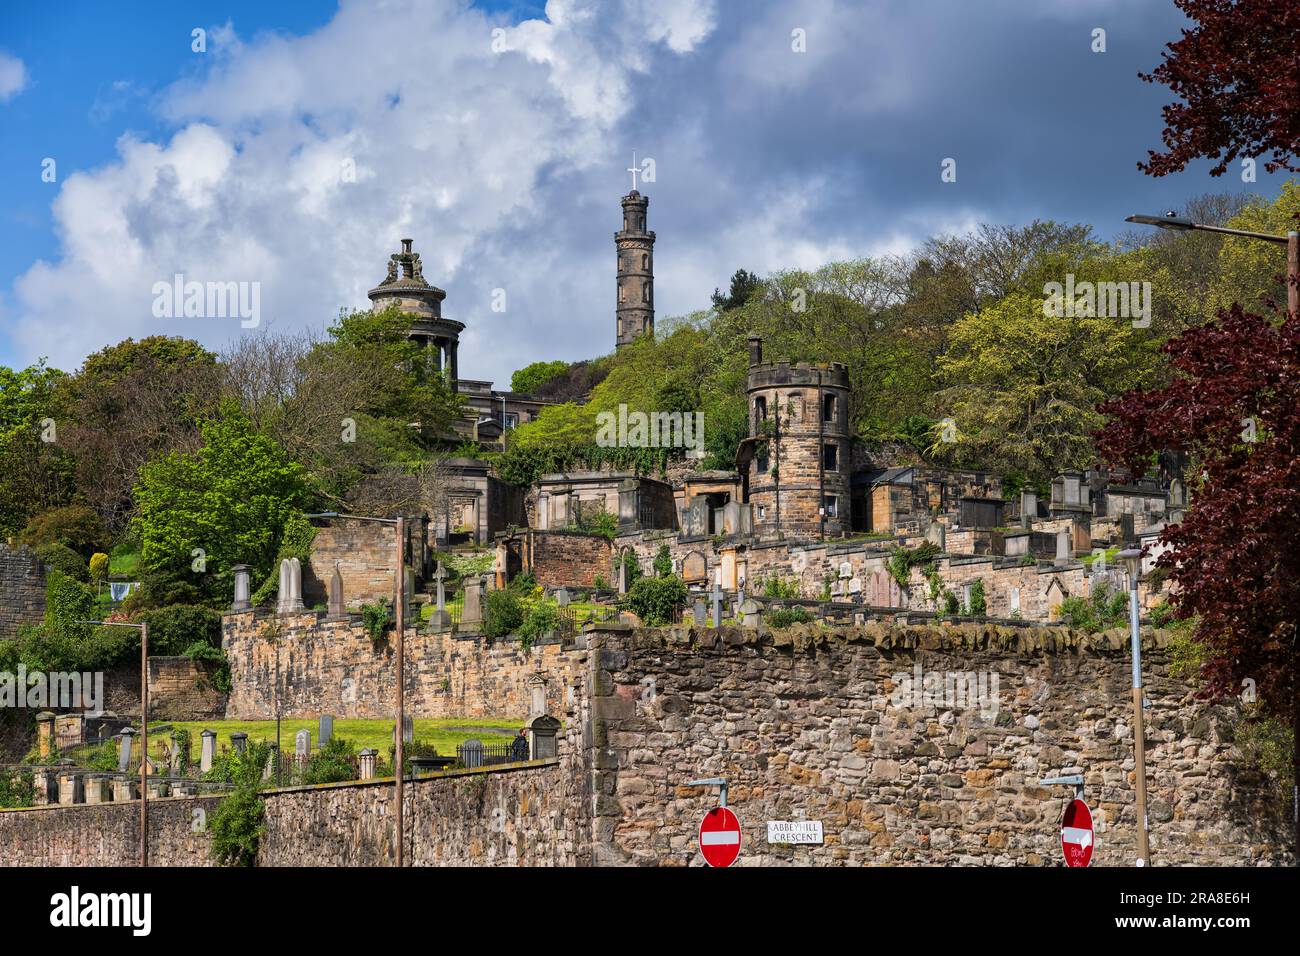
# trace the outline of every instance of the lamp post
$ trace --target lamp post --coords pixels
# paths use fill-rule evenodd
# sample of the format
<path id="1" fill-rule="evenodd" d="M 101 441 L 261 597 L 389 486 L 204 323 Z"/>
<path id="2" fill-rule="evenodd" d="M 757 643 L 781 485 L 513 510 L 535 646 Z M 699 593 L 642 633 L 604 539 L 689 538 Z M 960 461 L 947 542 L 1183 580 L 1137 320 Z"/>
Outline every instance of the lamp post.
<path id="1" fill-rule="evenodd" d="M 1300 263 L 1300 232 L 1293 230 L 1282 236 L 1198 223 L 1188 218 L 1167 214 L 1163 216 L 1135 215 L 1127 217 L 1125 221 L 1176 231 L 1205 231 L 1265 241 L 1287 246 L 1287 305 L 1289 315 L 1300 314 Z"/>
<path id="2" fill-rule="evenodd" d="M 1150 864 L 1146 799 L 1145 745 L 1138 594 L 1138 585 L 1142 551 L 1131 545 L 1116 556 L 1128 570 L 1130 585 L 1130 624 L 1132 667 L 1132 693 L 1134 713 L 1135 768 L 1136 778 L 1138 837 L 1138 866 L 1146 866 Z"/>
<path id="3" fill-rule="evenodd" d="M 405 556 L 406 534 L 404 517 L 386 518 L 341 514 L 334 511 L 304 515 L 308 518 L 340 518 L 394 525 L 396 530 L 397 547 L 396 560 L 396 590 L 394 606 L 394 614 L 396 622 L 396 723 L 394 756 L 395 766 L 395 785 L 396 867 L 404 867 L 404 801 L 403 787 L 405 706 L 404 701 L 404 655 L 405 591 Z"/>
<path id="4" fill-rule="evenodd" d="M 148 763 L 148 735 L 147 724 L 148 702 L 148 627 L 147 623 L 134 624 L 125 622 L 79 621 L 77 623 L 105 626 L 115 626 L 137 628 L 141 633 L 141 741 L 139 838 L 139 867 L 148 867 L 147 767 Z"/>

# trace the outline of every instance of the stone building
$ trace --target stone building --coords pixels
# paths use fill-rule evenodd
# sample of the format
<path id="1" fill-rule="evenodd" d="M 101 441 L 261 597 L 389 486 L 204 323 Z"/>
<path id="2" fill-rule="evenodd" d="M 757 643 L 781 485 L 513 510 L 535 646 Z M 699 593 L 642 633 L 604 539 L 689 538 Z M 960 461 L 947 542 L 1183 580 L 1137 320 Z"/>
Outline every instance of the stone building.
<path id="1" fill-rule="evenodd" d="M 523 526 L 527 524 L 524 489 L 501 480 L 491 474 L 489 463 L 473 458 L 459 457 L 448 461 L 447 511 L 440 526 L 433 529 L 437 542 L 455 544 L 468 540 L 485 545 L 498 533 L 512 526 Z"/>
<path id="2" fill-rule="evenodd" d="M 646 230 L 648 198 L 634 189 L 622 198 L 623 214 L 623 228 L 615 234 L 617 267 L 616 346 L 622 347 L 644 334 L 654 335 L 653 256 L 655 232 Z"/>
<path id="3" fill-rule="evenodd" d="M 750 416 L 750 437 L 743 442 L 738 456 L 743 459 L 755 533 L 800 537 L 838 536 L 850 528 L 850 439 L 848 418 L 849 376 L 843 364 L 763 363 L 761 338 L 749 338 L 749 369 L 747 387 Z"/>
<path id="4" fill-rule="evenodd" d="M 367 293 L 374 311 L 378 312 L 395 305 L 413 318 L 408 337 L 425 347 L 428 364 L 436 370 L 445 373 L 453 391 L 457 388 L 459 335 L 465 328 L 465 324 L 442 316 L 442 304 L 447 292 L 429 284 L 423 277 L 420 255 L 412 251 L 413 239 L 401 239 L 401 251 L 390 256 L 387 277 Z"/>
<path id="5" fill-rule="evenodd" d="M 544 530 L 581 529 L 602 510 L 616 516 L 620 533 L 676 528 L 676 512 L 672 487 L 668 483 L 630 472 L 589 472 L 543 474 L 534 485 L 536 497 L 534 527 Z"/>

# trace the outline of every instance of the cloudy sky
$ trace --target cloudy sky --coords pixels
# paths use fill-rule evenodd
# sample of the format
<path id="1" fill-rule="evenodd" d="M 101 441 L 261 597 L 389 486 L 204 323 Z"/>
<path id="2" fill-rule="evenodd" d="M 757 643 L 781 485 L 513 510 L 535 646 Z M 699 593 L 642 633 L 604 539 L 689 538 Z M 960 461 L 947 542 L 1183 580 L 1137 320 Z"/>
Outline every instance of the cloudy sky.
<path id="1" fill-rule="evenodd" d="M 547 3 L 416 0 L 249 2 L 163 4 L 133 17 L 128 3 L 5 4 L 0 27 L 0 364 L 25 365 L 41 358 L 73 370 L 89 352 L 129 336 L 179 333 L 216 348 L 247 332 L 230 318 L 155 318 L 153 285 L 181 273 L 187 280 L 260 283 L 262 321 L 278 328 L 323 327 L 343 308 L 362 307 L 402 236 L 414 237 L 428 280 L 448 291 L 444 313 L 468 323 L 459 358 L 463 376 L 507 382 L 511 371 L 537 359 L 579 359 L 610 351 L 614 337 L 614 234 L 633 156 L 654 159 L 649 226 L 656 231 L 657 317 L 700 309 L 738 266 L 760 273 L 906 249 L 931 234 L 1043 218 L 1087 222 L 1108 239 L 1133 211 L 1162 211 L 1206 191 L 1251 189 L 1272 197 L 1281 182 L 1265 174 L 1251 187 L 1232 174 L 1213 181 L 1206 165 L 1157 181 L 1134 167 L 1158 141 L 1167 90 L 1138 81 L 1184 22 L 1170 0 L 553 0 Z M 941 163 L 956 159 L 957 182 L 941 182 Z M 492 311 L 494 289 L 506 290 L 506 311 Z M 1105 29 L 1105 53 L 1091 51 L 1097 28 Z"/>

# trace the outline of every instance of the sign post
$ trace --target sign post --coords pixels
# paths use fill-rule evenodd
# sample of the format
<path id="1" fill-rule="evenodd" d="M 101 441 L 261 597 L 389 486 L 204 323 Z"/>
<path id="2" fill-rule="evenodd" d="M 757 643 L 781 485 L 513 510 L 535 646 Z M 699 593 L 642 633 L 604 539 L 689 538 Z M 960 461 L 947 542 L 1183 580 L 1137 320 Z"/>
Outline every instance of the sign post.
<path id="1" fill-rule="evenodd" d="M 727 806 L 727 782 L 724 778 L 716 777 L 689 781 L 687 786 L 717 786 L 719 790 L 719 805 L 706 813 L 700 825 L 698 837 L 699 849 L 709 867 L 727 867 L 733 864 L 738 857 L 741 844 L 741 828 L 738 818 Z"/>

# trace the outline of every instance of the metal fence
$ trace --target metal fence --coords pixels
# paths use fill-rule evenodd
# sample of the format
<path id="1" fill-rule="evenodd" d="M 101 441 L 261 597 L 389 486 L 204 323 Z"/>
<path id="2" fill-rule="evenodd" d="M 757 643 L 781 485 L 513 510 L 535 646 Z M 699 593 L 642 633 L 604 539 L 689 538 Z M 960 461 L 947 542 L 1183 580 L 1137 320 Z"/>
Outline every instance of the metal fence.
<path id="1" fill-rule="evenodd" d="M 520 761 L 529 759 L 527 744 L 518 746 L 513 742 L 504 744 L 479 744 L 468 742 L 457 746 L 457 763 L 464 768 L 473 768 Z"/>

